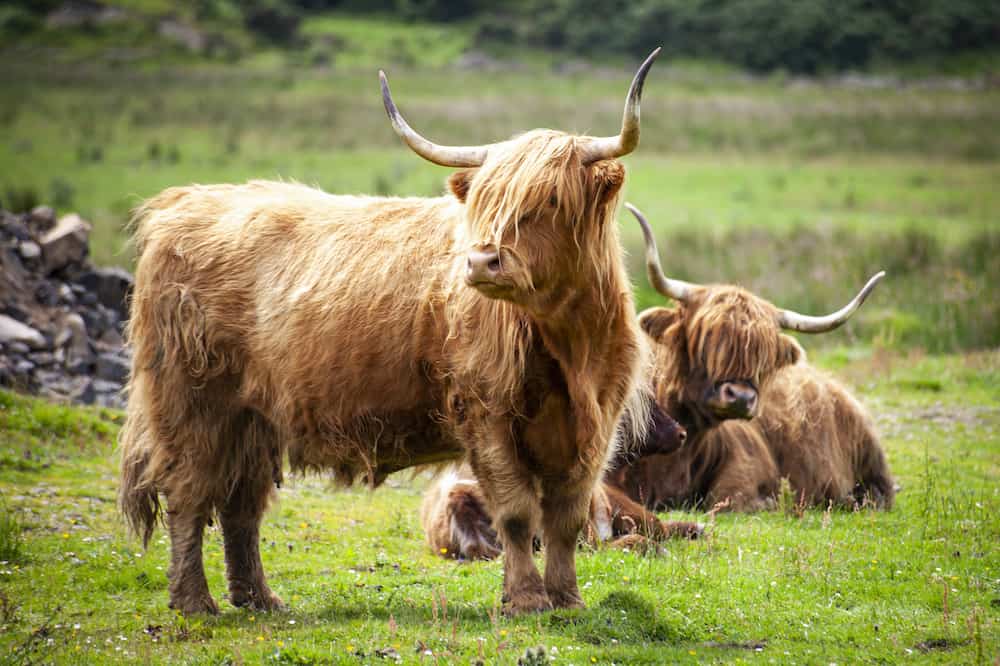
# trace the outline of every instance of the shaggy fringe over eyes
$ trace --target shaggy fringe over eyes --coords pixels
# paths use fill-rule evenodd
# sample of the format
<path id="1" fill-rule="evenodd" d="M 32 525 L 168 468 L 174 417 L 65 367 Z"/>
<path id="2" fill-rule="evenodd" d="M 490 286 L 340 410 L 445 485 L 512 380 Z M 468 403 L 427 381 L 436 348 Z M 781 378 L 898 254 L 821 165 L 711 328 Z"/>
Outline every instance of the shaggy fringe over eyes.
<path id="1" fill-rule="evenodd" d="M 485 164 L 478 170 L 470 187 L 468 201 L 468 218 L 473 235 L 499 246 L 507 232 L 513 230 L 516 236 L 521 218 L 548 207 L 551 196 L 555 195 L 558 210 L 583 211 L 587 197 L 585 171 L 581 163 L 575 137 L 551 130 L 535 130 L 520 136 L 490 154 Z"/>
<path id="2" fill-rule="evenodd" d="M 780 365 L 781 331 L 777 324 L 777 310 L 771 305 L 738 288 L 710 290 L 705 301 L 698 305 L 688 329 L 688 346 L 692 360 L 705 369 L 711 382 L 716 382 L 728 379 L 751 379 L 759 384 L 771 376 Z"/>
<path id="3" fill-rule="evenodd" d="M 547 209 L 555 196 L 554 220 L 558 220 L 567 210 L 575 214 L 572 223 L 578 265 L 596 268 L 602 281 L 614 260 L 609 253 L 618 250 L 617 235 L 610 240 L 604 236 L 608 229 L 615 230 L 615 225 L 607 223 L 617 203 L 617 197 L 606 197 L 592 177 L 595 170 L 582 164 L 578 137 L 551 130 L 533 130 L 516 138 L 489 155 L 485 164 L 478 169 L 469 190 L 467 216 L 472 240 L 492 243 L 499 248 L 504 238 L 513 235 L 515 244 L 519 236 L 519 222 L 525 217 Z"/>

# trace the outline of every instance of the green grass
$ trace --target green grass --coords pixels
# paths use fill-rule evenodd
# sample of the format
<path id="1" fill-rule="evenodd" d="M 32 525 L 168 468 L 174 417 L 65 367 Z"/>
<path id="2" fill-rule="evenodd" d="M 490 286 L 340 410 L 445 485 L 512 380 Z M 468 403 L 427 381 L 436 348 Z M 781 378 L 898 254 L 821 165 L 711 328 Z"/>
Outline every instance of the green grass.
<path id="1" fill-rule="evenodd" d="M 289 663 L 378 663 L 377 651 L 394 650 L 405 661 L 513 663 L 528 648 L 543 644 L 555 663 L 751 662 L 756 663 L 991 663 L 1000 653 L 1000 411 L 1000 355 L 994 352 L 960 356 L 903 355 L 845 347 L 820 354 L 820 361 L 852 385 L 875 414 L 893 470 L 903 488 L 896 509 L 887 513 L 808 510 L 800 518 L 793 514 L 719 515 L 705 541 L 669 544 L 658 557 L 606 549 L 579 551 L 579 576 L 588 609 L 507 620 L 498 615 L 501 572 L 499 562 L 460 564 L 433 556 L 423 543 L 416 513 L 425 479 L 392 478 L 380 491 L 333 491 L 320 478 L 295 478 L 263 523 L 263 555 L 272 586 L 290 605 L 288 612 L 256 613 L 223 605 L 221 617 L 180 618 L 166 608 L 167 541 L 160 530 L 146 553 L 126 536 L 114 508 L 114 436 L 118 413 L 56 406 L 0 392 L 0 481 L 5 499 L 4 518 L 23 525 L 19 560 L 0 565 L 0 650 L 12 662 Z M 205 549 L 210 587 L 218 597 L 224 593 L 221 534 L 210 528 Z M 31 458 L 46 464 L 25 468 L 10 461 Z M 706 520 L 705 515 L 674 512 L 670 517 Z"/>

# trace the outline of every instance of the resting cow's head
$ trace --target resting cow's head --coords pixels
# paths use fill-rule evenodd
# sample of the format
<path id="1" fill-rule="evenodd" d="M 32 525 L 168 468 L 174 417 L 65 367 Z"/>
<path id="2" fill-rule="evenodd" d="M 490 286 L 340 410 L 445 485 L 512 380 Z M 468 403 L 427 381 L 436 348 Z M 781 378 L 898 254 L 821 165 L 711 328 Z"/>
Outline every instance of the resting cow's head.
<path id="1" fill-rule="evenodd" d="M 655 50 L 640 67 L 628 92 L 620 135 L 603 138 L 571 135 L 551 130 L 533 130 L 510 140 L 483 146 L 456 147 L 436 145 L 416 133 L 401 116 L 391 98 L 384 74 L 380 72 L 384 103 L 395 130 L 417 154 L 439 165 L 464 168 L 450 176 L 449 187 L 456 198 L 465 203 L 466 226 L 460 236 L 465 257 L 462 267 L 465 283 L 485 296 L 510 301 L 531 310 L 547 311 L 587 280 L 593 280 L 593 270 L 609 266 L 608 257 L 619 253 L 613 213 L 625 170 L 615 159 L 635 149 L 639 138 L 639 102 L 646 74 L 660 49 Z"/>
<path id="2" fill-rule="evenodd" d="M 625 204 L 641 224 L 645 240 L 647 273 L 653 288 L 677 302 L 673 308 L 653 307 L 640 314 L 640 325 L 656 343 L 657 399 L 671 403 L 667 409 L 689 410 L 700 422 L 710 424 L 730 418 L 751 419 L 759 410 L 759 389 L 780 369 L 799 360 L 805 354 L 794 338 L 783 333 L 783 329 L 812 333 L 831 331 L 845 323 L 864 301 L 885 273 L 881 272 L 873 276 L 853 300 L 837 312 L 821 317 L 808 316 L 779 308 L 739 287 L 728 285 L 698 285 L 666 277 L 662 271 L 652 230 L 643 215 L 630 204 Z"/>

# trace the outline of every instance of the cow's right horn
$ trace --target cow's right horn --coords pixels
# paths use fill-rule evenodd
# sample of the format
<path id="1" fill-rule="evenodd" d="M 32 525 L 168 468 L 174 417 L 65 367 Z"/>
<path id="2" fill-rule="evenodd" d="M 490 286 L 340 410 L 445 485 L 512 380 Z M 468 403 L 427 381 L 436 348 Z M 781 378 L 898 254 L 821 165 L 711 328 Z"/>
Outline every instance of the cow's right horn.
<path id="1" fill-rule="evenodd" d="M 411 128 L 401 115 L 392 99 L 385 73 L 380 69 L 379 75 L 384 106 L 395 131 L 413 151 L 430 162 L 443 166 L 454 167 L 477 167 L 483 165 L 490 146 L 444 146 L 436 144 L 426 139 Z"/>
<path id="2" fill-rule="evenodd" d="M 641 226 L 645 242 L 647 276 L 650 283 L 660 294 L 680 302 L 686 302 L 697 285 L 683 281 L 669 278 L 663 273 L 654 236 L 651 228 L 645 217 L 636 207 L 629 203 L 625 203 L 625 207 L 633 214 Z"/>

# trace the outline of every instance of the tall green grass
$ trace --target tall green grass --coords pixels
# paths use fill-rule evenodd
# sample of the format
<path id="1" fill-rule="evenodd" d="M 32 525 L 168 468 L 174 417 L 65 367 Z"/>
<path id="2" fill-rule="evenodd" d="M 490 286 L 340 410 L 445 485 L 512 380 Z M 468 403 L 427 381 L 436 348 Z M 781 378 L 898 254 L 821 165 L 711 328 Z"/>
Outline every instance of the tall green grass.
<path id="1" fill-rule="evenodd" d="M 644 93 L 642 145 L 626 162 L 630 169 L 624 197 L 642 208 L 659 230 L 668 270 L 695 281 L 742 282 L 781 305 L 816 312 L 841 303 L 870 273 L 885 267 L 890 276 L 848 331 L 816 342 L 875 339 L 879 344 L 941 351 L 999 345 L 997 308 L 988 291 L 996 281 L 1000 164 L 1000 91 L 913 85 L 873 90 L 776 77 L 750 78 L 726 68 L 661 61 L 652 71 Z M 253 178 L 296 179 L 334 192 L 430 196 L 441 192 L 448 171 L 421 161 L 398 142 L 383 114 L 375 72 L 385 66 L 398 102 L 413 125 L 433 139 L 448 143 L 490 142 L 539 125 L 600 134 L 614 132 L 634 62 L 582 63 L 556 71 L 557 56 L 528 53 L 476 70 L 449 65 L 470 45 L 467 29 L 329 16 L 309 19 L 302 27 L 310 42 L 336 53 L 315 67 L 310 53 L 266 53 L 233 66 L 218 63 L 112 66 L 99 59 L 50 67 L 43 56 L 0 61 L 0 203 L 16 208 L 44 202 L 93 220 L 92 254 L 100 264 L 131 264 L 124 228 L 131 208 L 165 187 L 193 182 L 238 182 Z M 628 249 L 635 255 L 640 248 L 638 229 L 626 213 L 620 220 Z M 641 304 L 651 303 L 639 265 L 632 263 Z"/>

